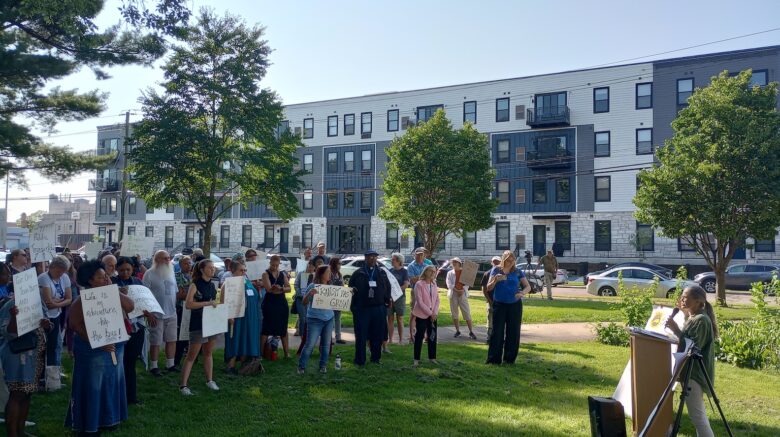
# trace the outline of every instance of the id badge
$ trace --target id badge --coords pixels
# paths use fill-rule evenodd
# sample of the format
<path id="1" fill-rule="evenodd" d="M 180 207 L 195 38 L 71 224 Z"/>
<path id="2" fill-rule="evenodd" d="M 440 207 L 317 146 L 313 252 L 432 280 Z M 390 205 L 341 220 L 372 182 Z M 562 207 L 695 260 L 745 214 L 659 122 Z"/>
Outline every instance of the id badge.
<path id="1" fill-rule="evenodd" d="M 248 297 L 252 297 L 253 295 L 253 289 L 249 288 L 246 288 L 246 294 Z"/>
<path id="2" fill-rule="evenodd" d="M 374 289 L 372 288 L 370 288 L 368 292 L 368 297 L 369 299 L 373 299 L 374 297 Z"/>
<path id="3" fill-rule="evenodd" d="M 376 281 L 369 281 L 368 283 L 369 287 L 376 287 L 377 285 Z"/>

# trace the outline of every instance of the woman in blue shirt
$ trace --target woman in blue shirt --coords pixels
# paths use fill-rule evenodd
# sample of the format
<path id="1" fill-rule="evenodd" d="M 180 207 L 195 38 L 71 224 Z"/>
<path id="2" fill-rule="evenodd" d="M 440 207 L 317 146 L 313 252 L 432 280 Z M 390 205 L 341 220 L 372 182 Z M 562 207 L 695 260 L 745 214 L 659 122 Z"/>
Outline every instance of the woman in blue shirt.
<path id="1" fill-rule="evenodd" d="M 522 297 L 530 291 L 530 286 L 523 273 L 515 267 L 515 257 L 511 251 L 504 251 L 501 260 L 500 268 L 494 268 L 491 272 L 487 286 L 487 290 L 493 292 L 493 331 L 489 341 L 488 355 L 486 364 L 514 364 L 519 350 L 520 334 L 522 319 Z"/>
<path id="2" fill-rule="evenodd" d="M 299 375 L 305 373 L 307 363 L 318 340 L 320 343 L 320 359 L 319 363 L 320 373 L 326 373 L 327 369 L 327 364 L 331 343 L 331 337 L 334 326 L 335 318 L 335 312 L 331 309 L 318 309 L 313 307 L 313 301 L 319 285 L 327 285 L 331 279 L 331 272 L 328 264 L 317 267 L 314 278 L 313 283 L 308 285 L 303 301 L 307 306 L 306 317 L 307 335 L 306 342 L 299 360 L 298 371 Z"/>

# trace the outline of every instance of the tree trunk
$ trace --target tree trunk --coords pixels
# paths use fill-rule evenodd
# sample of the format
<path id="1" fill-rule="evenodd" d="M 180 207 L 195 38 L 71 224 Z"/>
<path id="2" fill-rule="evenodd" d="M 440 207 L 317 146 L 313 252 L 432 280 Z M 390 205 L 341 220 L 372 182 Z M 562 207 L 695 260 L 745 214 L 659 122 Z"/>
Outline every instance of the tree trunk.
<path id="1" fill-rule="evenodd" d="M 726 296 L 725 268 L 722 261 L 715 266 L 714 272 L 716 276 L 717 304 L 720 306 L 727 307 Z"/>
<path id="2" fill-rule="evenodd" d="M 212 234 L 211 233 L 213 222 L 214 221 L 208 218 L 203 228 L 204 235 L 203 236 L 203 245 L 202 249 L 205 257 L 209 260 L 210 254 L 211 244 L 211 240 Z"/>

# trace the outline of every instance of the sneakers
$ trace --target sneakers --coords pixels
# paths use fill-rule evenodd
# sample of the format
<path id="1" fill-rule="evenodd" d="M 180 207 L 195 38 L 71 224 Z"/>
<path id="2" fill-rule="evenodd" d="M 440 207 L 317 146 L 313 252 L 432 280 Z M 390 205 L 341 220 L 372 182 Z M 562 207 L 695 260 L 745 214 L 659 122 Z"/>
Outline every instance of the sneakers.
<path id="1" fill-rule="evenodd" d="M 454 338 L 459 338 L 461 335 L 460 331 L 456 331 L 454 335 Z"/>
<path id="2" fill-rule="evenodd" d="M 414 360 L 413 365 L 414 369 L 415 368 L 419 367 L 419 360 Z"/>
<path id="3" fill-rule="evenodd" d="M 299 367 L 299 368 L 295 369 L 297 370 L 297 374 L 300 375 L 306 374 L 305 373 L 305 369 Z"/>
<path id="4" fill-rule="evenodd" d="M 392 352 L 388 349 L 386 348 L 382 350 L 382 353 L 385 354 L 392 354 Z"/>
<path id="5" fill-rule="evenodd" d="M 346 341 L 341 339 L 337 339 L 335 342 L 335 343 L 340 344 L 347 344 L 347 342 Z"/>
<path id="6" fill-rule="evenodd" d="M 431 359 L 429 360 L 431 364 L 437 365 L 440 363 L 435 359 Z"/>
<path id="7" fill-rule="evenodd" d="M 150 370 L 150 372 L 153 376 L 157 377 L 161 377 L 162 375 L 162 374 L 159 368 L 154 368 Z"/>
<path id="8" fill-rule="evenodd" d="M 469 333 L 469 338 L 471 338 L 473 340 L 477 340 L 477 339 L 476 335 L 472 332 Z"/>
<path id="9" fill-rule="evenodd" d="M 165 370 L 168 372 L 179 373 L 180 371 L 180 370 L 176 365 L 169 367 Z"/>
<path id="10" fill-rule="evenodd" d="M 216 383 L 212 380 L 212 381 L 207 382 L 206 386 L 210 389 L 214 391 L 219 391 L 219 388 Z"/>
<path id="11" fill-rule="evenodd" d="M 322 374 L 326 374 L 327 372 L 327 368 L 325 367 L 321 367 L 319 370 L 320 373 Z"/>
<path id="12" fill-rule="evenodd" d="M 180 389 L 180 393 L 185 396 L 192 396 L 193 394 L 189 387 L 187 386 L 181 386 Z"/>

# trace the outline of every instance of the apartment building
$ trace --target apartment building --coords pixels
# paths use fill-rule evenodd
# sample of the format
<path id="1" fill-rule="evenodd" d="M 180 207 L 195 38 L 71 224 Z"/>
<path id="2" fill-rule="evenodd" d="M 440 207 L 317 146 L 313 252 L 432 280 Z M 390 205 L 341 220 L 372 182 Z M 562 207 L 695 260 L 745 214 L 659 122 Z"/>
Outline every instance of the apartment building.
<path id="1" fill-rule="evenodd" d="M 568 262 L 646 259 L 655 263 L 703 263 L 687 245 L 635 220 L 632 200 L 637 190 L 637 173 L 653 163 L 655 149 L 673 134 L 670 124 L 696 87 L 706 86 L 712 76 L 726 69 L 734 73 L 751 68 L 755 85 L 777 80 L 780 69 L 780 46 L 759 48 L 483 82 L 287 105 L 283 127 L 301 135 L 306 146 L 297 151 L 300 167 L 305 171 L 303 191 L 298 194 L 302 214 L 290 221 L 281 220 L 266 205 L 235 206 L 214 229 L 215 251 L 228 253 L 242 246 L 257 247 L 294 256 L 303 248 L 324 240 L 332 253 L 360 253 L 369 247 L 386 252 L 397 250 L 408 252 L 420 243 L 413 229 L 403 229 L 376 216 L 383 202 L 382 177 L 386 162 L 385 148 L 413 124 L 423 122 L 441 108 L 455 126 L 469 121 L 489 138 L 492 163 L 497 172 L 494 195 L 500 202 L 492 228 L 460 236 L 450 235 L 439 249 L 439 256 L 489 257 L 501 250 L 530 251 L 537 255 L 552 247 Z M 202 238 L 197 222 L 179 207 L 148 211 L 141 200 L 131 198 L 126 220 L 127 234 L 140 233 L 157 238 L 160 246 L 172 249 L 198 245 Z M 122 155 L 114 168 L 104 171 L 89 186 L 97 191 L 97 232 L 109 241 L 116 238 Z M 98 127 L 98 154 L 122 149 L 124 126 Z M 754 251 L 740 251 L 736 256 L 775 259 L 776 240 L 755 241 Z"/>

